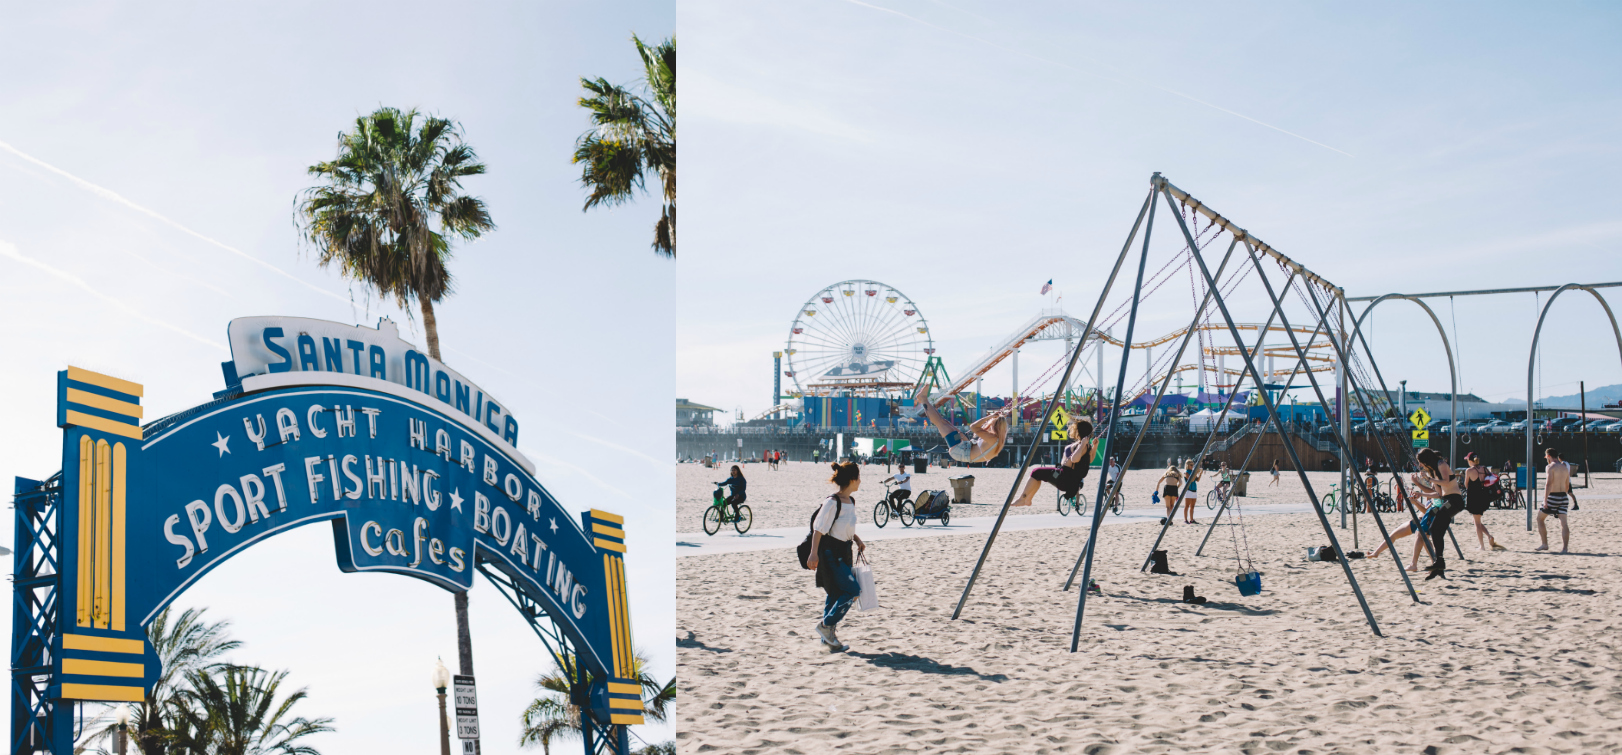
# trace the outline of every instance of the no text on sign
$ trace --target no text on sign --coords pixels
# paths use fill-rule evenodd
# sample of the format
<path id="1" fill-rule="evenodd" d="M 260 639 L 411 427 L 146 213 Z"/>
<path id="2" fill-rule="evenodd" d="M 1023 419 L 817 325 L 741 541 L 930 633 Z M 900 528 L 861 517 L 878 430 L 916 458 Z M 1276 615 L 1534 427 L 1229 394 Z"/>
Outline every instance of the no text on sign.
<path id="1" fill-rule="evenodd" d="M 480 739 L 477 713 L 477 700 L 474 676 L 455 675 L 453 679 L 453 697 L 456 716 L 457 733 L 458 739 L 471 740 Z"/>
<path id="2" fill-rule="evenodd" d="M 1410 422 L 1422 431 L 1432 418 L 1422 407 L 1417 409 L 1409 415 Z"/>

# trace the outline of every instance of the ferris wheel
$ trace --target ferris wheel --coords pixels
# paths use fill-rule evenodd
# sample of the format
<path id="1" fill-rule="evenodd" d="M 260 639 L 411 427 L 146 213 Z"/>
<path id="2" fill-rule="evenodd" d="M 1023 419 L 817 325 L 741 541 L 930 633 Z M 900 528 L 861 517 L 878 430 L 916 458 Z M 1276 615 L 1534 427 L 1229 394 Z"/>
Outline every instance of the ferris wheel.
<path id="1" fill-rule="evenodd" d="M 890 285 L 868 280 L 847 280 L 824 288 L 800 307 L 792 324 L 785 355 L 786 359 L 784 374 L 801 394 L 813 394 L 844 388 L 882 390 L 911 386 L 919 377 L 928 359 L 935 352 L 927 322 L 914 302 Z"/>

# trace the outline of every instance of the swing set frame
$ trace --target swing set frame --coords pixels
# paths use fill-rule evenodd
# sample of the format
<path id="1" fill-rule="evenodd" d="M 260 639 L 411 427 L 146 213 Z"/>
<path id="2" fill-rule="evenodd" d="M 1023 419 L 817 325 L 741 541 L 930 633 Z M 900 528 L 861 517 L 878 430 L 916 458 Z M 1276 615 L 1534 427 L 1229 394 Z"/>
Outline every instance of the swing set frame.
<path id="1" fill-rule="evenodd" d="M 1173 364 L 1180 362 L 1207 309 L 1213 302 L 1243 361 L 1243 374 L 1264 385 L 1257 363 L 1268 331 L 1282 329 L 1287 335 L 1297 363 L 1287 387 L 1309 362 L 1309 351 L 1321 332 L 1328 331 L 1328 341 L 1341 365 L 1341 412 L 1330 420 L 1343 461 L 1341 468 L 1344 477 L 1352 457 L 1349 435 L 1349 406 L 1353 397 L 1369 418 L 1376 403 L 1352 375 L 1351 363 L 1360 341 L 1387 400 L 1390 395 L 1360 329 L 1346 329 L 1346 298 L 1343 290 L 1275 249 L 1166 180 L 1158 171 L 1150 177 L 1150 190 L 1101 291 L 1078 344 L 1074 347 L 1059 386 L 1067 386 L 1086 344 L 1093 335 L 1102 310 L 1127 261 L 1140 230 L 1143 234 L 1115 388 L 1115 402 L 1103 424 L 1103 441 L 1113 449 L 1139 307 L 1143 299 L 1143 283 L 1156 216 L 1156 196 L 1163 198 L 1177 223 L 1187 253 L 1199 272 L 1206 292 L 1183 335 Z M 1218 283 L 1241 242 L 1252 268 L 1261 280 L 1272 310 L 1253 347 L 1247 348 Z M 1304 346 L 1283 311 L 1283 293 L 1276 292 L 1261 267 L 1261 254 L 1271 258 L 1289 273 L 1280 291 L 1287 292 L 1301 278 L 1317 326 Z M 1014 482 L 953 613 L 954 620 L 960 617 L 1040 444 L 1038 435 L 1024 454 Z M 1214 275 L 1208 266 L 1201 247 L 1178 208 L 1179 204 L 1206 217 L 1233 237 Z M 1087 541 L 1063 589 L 1068 590 L 1079 569 L 1083 584 L 1089 585 L 1109 476 L 1099 475 L 1097 497 Z M 1326 536 L 1337 553 L 1344 552 L 1298 455 L 1292 437 L 1284 445 Z M 1384 636 L 1347 559 L 1337 559 L 1373 635 Z M 1412 601 L 1421 602 L 1381 517 L 1374 511 L 1374 517 Z M 1076 653 L 1089 590 L 1079 590 L 1070 648 Z M 1277 404 L 1268 390 L 1259 391 L 1270 425 L 1286 434 Z M 1165 373 L 1147 410 L 1152 415 L 1168 389 L 1172 372 Z M 1121 466 L 1128 469 L 1149 428 L 1145 421 Z M 1041 426 L 1050 423 L 1063 391 L 1054 391 L 1041 416 Z M 1418 516 L 1399 476 L 1396 483 L 1410 502 L 1409 512 L 1416 537 L 1425 538 L 1418 528 Z M 1308 368 L 1307 378 L 1323 407 L 1329 406 L 1319 382 Z M 1228 401 L 1212 430 L 1221 426 L 1237 394 L 1237 389 L 1228 393 Z M 1366 496 L 1373 496 L 1362 476 L 1354 472 L 1351 477 Z M 1382 442 L 1381 452 L 1392 471 L 1400 468 Z M 1339 316 L 1339 330 L 1331 325 L 1332 313 Z M 1203 459 L 1211 445 L 1209 438 L 1199 458 Z M 1320 302 L 1318 289 L 1322 289 L 1329 303 Z M 1170 521 L 1170 516 L 1160 530 L 1163 538 Z M 1282 328 L 1272 327 L 1276 317 Z"/>

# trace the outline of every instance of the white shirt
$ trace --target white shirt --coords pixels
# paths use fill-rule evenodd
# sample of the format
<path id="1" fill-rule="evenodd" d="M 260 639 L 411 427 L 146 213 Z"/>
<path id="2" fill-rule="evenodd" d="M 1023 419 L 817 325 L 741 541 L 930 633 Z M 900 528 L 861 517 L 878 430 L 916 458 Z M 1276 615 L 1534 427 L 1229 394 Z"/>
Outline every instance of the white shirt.
<path id="1" fill-rule="evenodd" d="M 1111 482 L 1115 482 L 1119 474 L 1119 467 L 1112 462 L 1108 468 L 1108 480 Z"/>
<path id="2" fill-rule="evenodd" d="M 912 476 L 903 470 L 897 472 L 893 477 L 894 481 L 898 484 L 897 489 L 911 492 L 910 477 Z"/>
<path id="3" fill-rule="evenodd" d="M 846 502 L 836 507 L 836 498 L 831 494 L 820 507 L 813 526 L 815 531 L 836 539 L 848 542 L 852 540 L 857 522 L 857 513 L 854 501 Z M 839 516 L 835 518 L 835 510 L 839 509 Z"/>

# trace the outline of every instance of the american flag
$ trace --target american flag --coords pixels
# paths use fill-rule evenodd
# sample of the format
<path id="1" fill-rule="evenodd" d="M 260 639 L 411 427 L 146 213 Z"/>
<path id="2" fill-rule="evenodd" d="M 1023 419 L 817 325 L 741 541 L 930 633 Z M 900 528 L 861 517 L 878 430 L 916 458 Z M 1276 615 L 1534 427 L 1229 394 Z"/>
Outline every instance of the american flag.
<path id="1" fill-rule="evenodd" d="M 1039 293 L 1040 295 L 1044 295 L 1048 293 L 1052 288 L 1052 279 L 1049 279 L 1042 287 Z"/>

